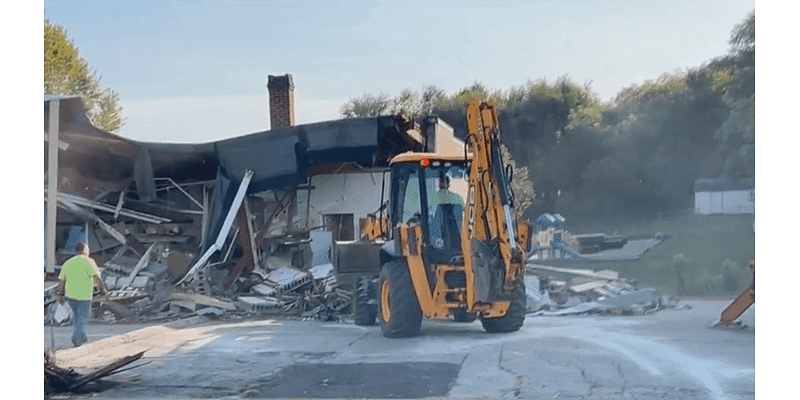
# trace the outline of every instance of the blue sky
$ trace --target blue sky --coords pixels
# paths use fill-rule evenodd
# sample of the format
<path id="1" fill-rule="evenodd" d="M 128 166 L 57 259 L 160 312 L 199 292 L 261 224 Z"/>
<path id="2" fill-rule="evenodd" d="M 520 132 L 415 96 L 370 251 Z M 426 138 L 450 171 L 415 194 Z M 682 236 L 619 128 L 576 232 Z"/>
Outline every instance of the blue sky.
<path id="1" fill-rule="evenodd" d="M 755 8 L 754 0 L 698 1 L 448 1 L 433 2 L 365 1 L 70 1 L 44 0 L 45 18 L 64 27 L 85 58 L 101 77 L 101 84 L 118 92 L 127 121 L 120 134 L 139 141 L 204 142 L 269 129 L 266 76 L 292 73 L 295 84 L 296 115 L 298 124 L 337 119 L 343 102 L 366 93 L 395 95 L 405 88 L 420 91 L 424 85 L 436 85 L 450 94 L 477 81 L 490 88 L 503 90 L 542 78 L 551 82 L 565 74 L 578 84 L 591 82 L 591 88 L 607 101 L 622 88 L 677 70 L 696 67 L 715 57 L 726 54 L 731 29 Z"/>

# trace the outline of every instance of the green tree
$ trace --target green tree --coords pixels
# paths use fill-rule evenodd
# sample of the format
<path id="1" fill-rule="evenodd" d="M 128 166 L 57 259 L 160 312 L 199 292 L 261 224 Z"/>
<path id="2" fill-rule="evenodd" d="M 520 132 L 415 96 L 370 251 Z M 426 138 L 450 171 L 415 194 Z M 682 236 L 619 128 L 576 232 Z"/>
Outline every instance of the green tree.
<path id="1" fill-rule="evenodd" d="M 722 164 L 722 176 L 738 178 L 755 176 L 755 94 L 748 98 L 737 101 L 734 105 L 729 116 L 716 133 L 714 137 L 718 139 L 717 151 Z"/>
<path id="2" fill-rule="evenodd" d="M 739 24 L 734 27 L 729 42 L 730 47 L 728 56 L 717 63 L 720 69 L 725 71 L 727 79 L 724 80 L 725 100 L 730 108 L 730 112 L 727 118 L 715 133 L 715 137 L 717 141 L 716 158 L 719 165 L 719 174 L 728 177 L 753 177 L 755 173 L 755 12 L 753 11 Z"/>
<path id="3" fill-rule="evenodd" d="M 755 11 L 751 11 L 741 23 L 736 25 L 733 30 L 729 39 L 730 51 L 744 65 L 755 65 Z"/>
<path id="4" fill-rule="evenodd" d="M 391 114 L 392 105 L 397 102 L 387 94 L 381 93 L 377 96 L 365 93 L 361 98 L 352 98 L 340 107 L 340 113 L 343 118 L 372 117 Z"/>
<path id="5" fill-rule="evenodd" d="M 511 187 L 514 198 L 514 207 L 513 212 L 515 220 L 523 218 L 525 213 L 534 203 L 535 194 L 532 181 L 529 176 L 527 167 L 518 167 L 516 162 L 505 145 L 501 145 L 501 151 L 502 161 L 505 166 L 510 165 L 513 172 Z"/>
<path id="6" fill-rule="evenodd" d="M 117 132 L 123 125 L 122 108 L 119 104 L 119 95 L 113 91 L 102 87 L 96 73 L 80 55 L 76 46 L 68 37 L 64 28 L 45 20 L 44 25 L 44 93 L 55 95 L 73 95 L 80 96 L 87 110 L 87 116 L 94 126 L 109 132 Z"/>

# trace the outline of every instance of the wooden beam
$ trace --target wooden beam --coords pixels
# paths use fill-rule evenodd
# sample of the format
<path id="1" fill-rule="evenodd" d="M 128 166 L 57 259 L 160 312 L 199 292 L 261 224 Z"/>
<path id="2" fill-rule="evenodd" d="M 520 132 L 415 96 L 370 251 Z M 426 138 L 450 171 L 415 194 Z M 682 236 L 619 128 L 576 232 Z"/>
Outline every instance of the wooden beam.
<path id="1" fill-rule="evenodd" d="M 615 280 L 619 279 L 617 271 L 607 270 L 596 272 L 594 270 L 588 269 L 564 268 L 554 267 L 543 265 L 529 263 L 525 266 L 529 269 L 562 273 L 582 276 L 599 279 L 611 280 Z"/>
<path id="2" fill-rule="evenodd" d="M 207 239 L 207 231 L 209 223 L 210 214 L 209 209 L 209 201 L 207 188 L 204 184 L 202 188 L 203 192 L 203 211 L 201 223 L 201 238 L 199 248 L 203 248 L 205 246 Z"/>
<path id="3" fill-rule="evenodd" d="M 48 180 L 47 184 L 48 190 L 47 197 L 48 195 L 46 226 L 47 239 L 46 246 L 47 251 L 46 256 L 46 273 L 55 273 L 56 233 L 57 205 L 58 161 L 59 126 L 60 106 L 60 100 L 53 100 L 49 102 L 49 127 L 48 158 Z"/>
<path id="4" fill-rule="evenodd" d="M 140 259 L 132 271 L 128 278 L 132 280 L 144 267 L 148 265 L 150 260 L 151 254 L 153 250 L 157 244 L 157 241 L 150 245 L 150 246 L 145 253 Z"/>
<path id="5" fill-rule="evenodd" d="M 252 226 L 249 220 L 249 209 L 248 202 L 245 200 L 243 208 L 237 217 L 237 233 L 241 233 L 235 237 L 235 242 L 241 246 L 243 251 L 243 255 L 236 263 L 224 285 L 225 288 L 230 288 L 231 286 L 245 270 L 253 270 L 257 257 L 255 244 L 253 236 Z"/>
<path id="6" fill-rule="evenodd" d="M 244 211 L 246 219 L 246 226 L 247 238 L 251 253 L 252 253 L 252 260 L 253 266 L 259 265 L 260 258 L 258 253 L 258 249 L 256 245 L 254 233 L 253 222 L 253 215 L 251 211 L 250 202 L 245 198 L 244 205 Z"/>

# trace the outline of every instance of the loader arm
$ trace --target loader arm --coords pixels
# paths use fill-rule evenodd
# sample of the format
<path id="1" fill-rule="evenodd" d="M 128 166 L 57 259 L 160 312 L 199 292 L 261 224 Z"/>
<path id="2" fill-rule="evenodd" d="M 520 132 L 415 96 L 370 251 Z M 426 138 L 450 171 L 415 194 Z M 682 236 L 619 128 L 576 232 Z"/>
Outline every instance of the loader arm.
<path id="1" fill-rule="evenodd" d="M 497 244 L 502 262 L 504 274 L 503 289 L 507 291 L 513 290 L 524 267 L 523 249 L 516 243 L 511 211 L 513 206 L 511 190 L 502 161 L 500 150 L 500 132 L 496 106 L 493 101 L 483 104 L 474 99 L 469 105 L 466 113 L 468 128 L 468 133 L 466 141 L 467 151 L 472 152 L 472 163 L 470 169 L 468 198 L 465 202 L 464 216 L 461 235 L 468 285 L 473 284 L 472 267 L 473 259 L 467 255 L 473 254 L 473 239 L 486 244 Z M 472 298 L 467 298 L 470 304 L 475 303 L 474 290 L 468 290 Z"/>

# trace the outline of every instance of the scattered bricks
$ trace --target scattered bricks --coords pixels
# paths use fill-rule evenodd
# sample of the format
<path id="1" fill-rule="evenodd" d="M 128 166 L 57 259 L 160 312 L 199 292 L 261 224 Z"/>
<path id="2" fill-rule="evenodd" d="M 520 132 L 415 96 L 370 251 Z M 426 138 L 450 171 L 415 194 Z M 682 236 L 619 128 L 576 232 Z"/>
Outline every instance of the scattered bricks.
<path id="1" fill-rule="evenodd" d="M 273 298 L 263 297 L 243 296 L 239 296 L 237 303 L 237 307 L 245 311 L 250 312 L 281 309 L 283 305 L 281 302 Z"/>

